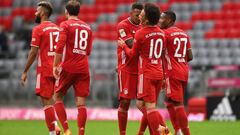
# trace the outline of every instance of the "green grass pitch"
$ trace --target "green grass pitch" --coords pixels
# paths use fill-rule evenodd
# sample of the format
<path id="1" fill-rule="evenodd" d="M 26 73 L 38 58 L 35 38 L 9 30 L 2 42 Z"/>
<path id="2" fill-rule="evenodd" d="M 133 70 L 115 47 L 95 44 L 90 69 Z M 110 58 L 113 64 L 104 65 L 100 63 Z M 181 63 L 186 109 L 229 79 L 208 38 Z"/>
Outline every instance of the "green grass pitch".
<path id="1" fill-rule="evenodd" d="M 0 135 L 48 135 L 47 129 L 44 121 L 32 121 L 28 120 L 24 121 L 22 120 L 16 121 L 18 120 L 1 120 L 0 123 Z M 191 132 L 192 135 L 240 135 L 240 121 L 234 122 L 220 122 L 206 121 L 204 122 L 190 122 L 190 126 Z M 117 121 L 88 121 L 86 128 L 86 135 L 118 135 L 118 128 Z M 127 135 L 136 135 L 139 125 L 140 124 L 136 121 L 130 121 L 128 124 L 127 131 Z M 73 133 L 73 135 L 77 135 L 77 123 L 74 121 L 70 121 L 70 127 Z M 169 121 L 168 120 L 167 124 L 170 128 L 171 132 L 173 130 Z M 149 135 L 148 132 L 144 135 Z"/>

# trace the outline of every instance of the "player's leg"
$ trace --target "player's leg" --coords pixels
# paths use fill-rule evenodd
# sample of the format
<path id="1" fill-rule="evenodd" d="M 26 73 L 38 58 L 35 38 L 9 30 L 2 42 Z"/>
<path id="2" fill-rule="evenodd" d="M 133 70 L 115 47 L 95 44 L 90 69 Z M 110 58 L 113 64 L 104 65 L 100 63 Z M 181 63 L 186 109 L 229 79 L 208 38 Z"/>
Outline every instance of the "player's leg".
<path id="1" fill-rule="evenodd" d="M 136 75 L 130 74 L 124 71 L 119 71 L 118 75 L 119 93 L 119 99 L 120 103 L 118 109 L 118 123 L 120 135 L 124 135 L 126 134 L 126 130 L 128 117 L 128 110 L 130 105 L 131 99 L 135 99 L 136 97 L 137 90 L 137 86 L 138 76 Z"/>
<path id="2" fill-rule="evenodd" d="M 164 121 L 161 115 L 156 108 L 156 104 L 158 95 L 160 91 L 161 81 L 149 79 L 148 78 L 144 78 L 143 82 L 144 86 L 144 92 L 147 94 L 145 95 L 147 96 L 143 97 L 143 101 L 144 100 L 147 112 L 147 118 L 149 126 L 151 129 L 153 133 L 153 135 L 158 135 L 167 133 L 166 132 L 166 126 Z"/>
<path id="3" fill-rule="evenodd" d="M 128 110 L 130 105 L 130 101 L 132 100 L 122 98 L 121 97 L 120 102 L 118 109 L 118 123 L 119 127 L 120 135 L 124 135 L 126 134 L 126 130 L 128 117 Z"/>
<path id="4" fill-rule="evenodd" d="M 55 100 L 55 105 L 54 105 L 56 113 L 61 124 L 64 130 L 64 135 L 71 135 L 71 132 L 68 125 L 67 116 L 65 108 L 63 101 L 64 96 L 69 88 L 73 83 L 72 75 L 67 73 L 66 71 L 62 70 L 59 80 L 56 81 L 55 86 L 55 96 L 54 94 Z"/>
<path id="5" fill-rule="evenodd" d="M 176 116 L 176 111 L 174 105 L 170 102 L 168 102 L 168 95 L 172 95 L 170 94 L 172 93 L 170 88 L 174 87 L 175 86 L 171 86 L 169 79 L 168 77 L 166 80 L 166 91 L 167 91 L 165 99 L 165 104 L 169 113 L 170 119 L 173 127 L 175 131 L 175 133 L 173 134 L 177 135 L 181 135 L 180 127 L 178 121 L 177 117 Z"/>
<path id="6" fill-rule="evenodd" d="M 63 128 L 64 132 L 67 132 L 69 130 L 68 119 L 67 121 L 67 116 L 65 108 L 63 101 L 63 94 L 60 92 L 56 93 L 55 94 L 55 102 L 54 107 L 59 120 Z"/>
<path id="7" fill-rule="evenodd" d="M 87 96 L 88 98 L 90 91 L 90 78 L 89 74 L 75 74 L 73 79 L 75 80 L 74 84 L 73 84 L 75 96 L 75 100 L 78 111 L 77 119 L 78 127 L 78 135 L 84 135 L 85 131 L 85 127 L 87 118 L 87 112 L 86 105 L 85 101 Z"/>
<path id="8" fill-rule="evenodd" d="M 187 116 L 184 108 L 183 99 L 183 95 L 186 84 L 187 83 L 176 79 L 171 78 L 169 79 L 170 89 L 172 94 L 167 94 L 168 98 L 168 100 L 166 100 L 172 104 L 173 104 L 174 108 L 177 113 L 175 115 L 180 127 L 183 134 L 186 135 L 190 135 L 190 131 L 189 129 Z"/>
<path id="9" fill-rule="evenodd" d="M 41 101 L 43 105 L 44 109 L 45 117 L 45 121 L 48 128 L 49 132 L 50 135 L 56 135 L 55 126 L 56 120 L 55 115 L 55 111 L 53 105 L 54 102 L 52 98 L 48 99 L 48 98 L 41 97 Z"/>
<path id="10" fill-rule="evenodd" d="M 78 127 L 78 132 L 79 134 L 77 135 L 84 135 L 86 122 L 87 118 L 87 111 L 85 101 L 85 97 L 76 97 L 76 104 L 78 111 L 77 119 Z"/>
<path id="11" fill-rule="evenodd" d="M 169 103 L 166 99 L 165 104 L 166 106 L 169 114 L 172 125 L 175 131 L 175 135 L 181 135 L 181 132 L 177 117 L 176 116 L 176 111 L 174 106 L 170 101 Z"/>
<path id="12" fill-rule="evenodd" d="M 52 98 L 54 91 L 54 87 L 55 79 L 52 77 L 47 77 L 41 76 L 43 75 L 39 73 L 37 74 L 36 89 L 36 95 L 40 96 L 42 105 L 44 109 L 45 116 L 45 120 L 50 133 L 50 135 L 52 134 L 56 134 L 59 135 L 60 133 L 60 131 L 57 125 L 56 119 L 55 116 L 55 111 L 53 105 L 54 102 Z M 56 130 L 57 128 L 57 132 Z"/>
<path id="13" fill-rule="evenodd" d="M 136 105 L 139 110 L 143 113 L 143 115 L 141 119 L 140 127 L 139 128 L 138 135 L 143 135 L 148 125 L 147 116 L 147 111 L 143 100 L 137 100 Z M 149 130 L 149 131 L 151 135 L 154 133 L 152 131 L 150 127 Z"/>

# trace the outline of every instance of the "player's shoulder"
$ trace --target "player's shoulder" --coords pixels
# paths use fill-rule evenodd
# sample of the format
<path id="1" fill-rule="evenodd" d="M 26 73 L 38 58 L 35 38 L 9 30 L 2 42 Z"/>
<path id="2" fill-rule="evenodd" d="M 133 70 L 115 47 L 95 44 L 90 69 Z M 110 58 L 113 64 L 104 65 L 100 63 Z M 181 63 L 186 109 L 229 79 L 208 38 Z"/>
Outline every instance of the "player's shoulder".
<path id="1" fill-rule="evenodd" d="M 165 32 L 166 34 L 171 35 L 181 35 L 188 36 L 188 34 L 182 29 L 178 27 L 171 27 L 165 30 Z"/>
<path id="2" fill-rule="evenodd" d="M 129 21 L 127 17 L 126 19 L 123 20 L 117 24 L 117 27 L 127 27 L 129 25 Z"/>

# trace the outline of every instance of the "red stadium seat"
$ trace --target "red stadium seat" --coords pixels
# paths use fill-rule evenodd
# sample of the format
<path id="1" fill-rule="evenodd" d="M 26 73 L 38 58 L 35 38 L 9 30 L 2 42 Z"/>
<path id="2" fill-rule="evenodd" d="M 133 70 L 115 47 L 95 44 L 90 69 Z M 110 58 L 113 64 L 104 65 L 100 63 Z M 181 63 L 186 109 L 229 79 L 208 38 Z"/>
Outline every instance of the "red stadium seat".
<path id="1" fill-rule="evenodd" d="M 223 21 L 219 20 L 217 21 L 216 22 L 215 20 L 214 29 L 224 29 L 224 27 L 225 23 Z"/>
<path id="2" fill-rule="evenodd" d="M 10 31 L 12 27 L 12 23 L 13 19 L 10 15 L 9 17 L 5 17 L 3 20 L 3 23 L 4 29 L 8 31 L 9 29 Z"/>
<path id="3" fill-rule="evenodd" d="M 1 0 L 0 3 L 0 7 L 11 7 L 13 2 L 12 0 Z"/>
<path id="4" fill-rule="evenodd" d="M 170 6 L 170 4 L 166 3 L 165 4 L 161 3 L 158 3 L 158 4 L 160 8 L 161 13 L 162 11 L 166 11 L 169 10 Z"/>
<path id="5" fill-rule="evenodd" d="M 80 13 L 79 17 L 80 19 L 88 23 L 91 23 L 96 22 L 97 18 L 98 15 L 96 14 L 89 13 L 91 14 L 87 14 L 81 15 Z"/>
<path id="6" fill-rule="evenodd" d="M 229 38 L 240 38 L 240 31 L 238 30 L 232 29 L 228 31 L 227 32 L 226 37 Z"/>
<path id="7" fill-rule="evenodd" d="M 192 2 L 198 2 L 198 0 L 168 0 L 169 3 L 177 2 L 175 3 L 179 2 L 177 3 L 184 2 L 189 2 L 187 3 Z"/>
<path id="8" fill-rule="evenodd" d="M 205 38 L 208 39 L 215 38 L 216 37 L 216 33 L 212 31 L 207 32 L 205 34 Z"/>
<path id="9" fill-rule="evenodd" d="M 12 15 L 13 17 L 18 16 L 22 16 L 24 13 L 24 8 L 16 8 L 12 10 Z"/>
<path id="10" fill-rule="evenodd" d="M 56 17 L 56 24 L 59 25 L 60 25 L 60 23 L 66 20 L 66 19 L 65 15 L 60 15 Z"/>
<path id="11" fill-rule="evenodd" d="M 24 14 L 24 20 L 27 21 L 33 20 L 35 17 L 36 8 L 32 7 L 27 7 L 23 9 L 23 14 L 24 12 L 23 16 Z"/>
<path id="12" fill-rule="evenodd" d="M 102 31 L 94 34 L 95 36 L 95 38 L 103 39 L 108 40 L 117 40 L 118 37 L 117 36 L 116 32 L 109 32 L 111 33 L 108 32 Z"/>
<path id="13" fill-rule="evenodd" d="M 125 19 L 129 17 L 129 13 L 124 13 L 118 17 L 117 21 L 118 23 Z"/>
<path id="14" fill-rule="evenodd" d="M 193 23 L 191 22 L 178 22 L 177 21 L 176 26 L 184 30 L 189 30 L 193 28 Z"/>
<path id="15" fill-rule="evenodd" d="M 116 24 L 106 23 L 102 24 L 101 23 L 98 27 L 98 31 L 112 32 L 116 31 Z"/>
<path id="16" fill-rule="evenodd" d="M 224 3 L 224 4 L 222 8 L 223 11 L 229 10 L 233 10 L 232 9 L 234 5 L 234 3 L 228 2 Z"/>

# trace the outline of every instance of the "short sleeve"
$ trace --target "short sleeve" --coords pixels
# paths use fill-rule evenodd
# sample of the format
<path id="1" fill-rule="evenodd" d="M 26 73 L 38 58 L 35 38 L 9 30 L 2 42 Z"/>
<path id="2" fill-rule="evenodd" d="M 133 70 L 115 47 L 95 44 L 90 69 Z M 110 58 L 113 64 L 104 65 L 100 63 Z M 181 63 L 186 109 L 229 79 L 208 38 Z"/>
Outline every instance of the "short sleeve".
<path id="1" fill-rule="evenodd" d="M 31 46 L 38 47 L 40 46 L 41 37 L 40 34 L 40 29 L 39 31 L 38 27 L 35 27 L 32 31 L 32 37 L 31 42 Z"/>
<path id="2" fill-rule="evenodd" d="M 126 27 L 128 26 L 120 23 L 117 28 L 119 38 L 120 38 L 125 41 L 127 41 L 129 39 L 133 39 L 134 38 L 131 33 L 129 27 Z"/>
<path id="3" fill-rule="evenodd" d="M 60 35 L 59 40 L 57 44 L 57 47 L 55 51 L 56 53 L 61 54 L 63 53 L 63 50 L 66 43 L 67 35 L 67 26 L 65 22 L 64 22 L 60 24 Z"/>

